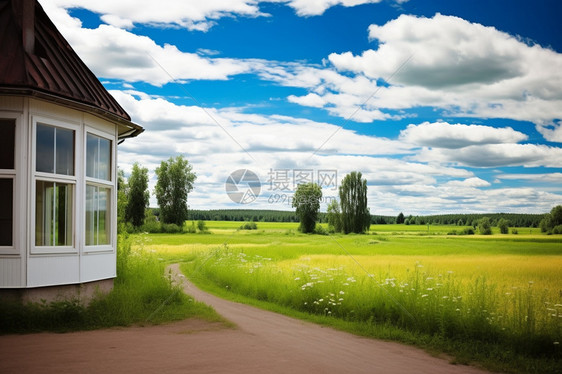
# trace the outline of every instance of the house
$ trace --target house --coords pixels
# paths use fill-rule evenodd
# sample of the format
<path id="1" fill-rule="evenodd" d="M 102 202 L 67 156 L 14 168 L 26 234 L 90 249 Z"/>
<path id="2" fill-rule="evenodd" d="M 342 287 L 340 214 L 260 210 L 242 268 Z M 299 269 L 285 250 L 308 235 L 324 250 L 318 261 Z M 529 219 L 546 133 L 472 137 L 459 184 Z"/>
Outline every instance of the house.
<path id="1" fill-rule="evenodd" d="M 88 295 L 96 289 L 110 290 L 116 275 L 117 218 L 117 144 L 142 132 L 144 128 L 132 122 L 130 117 L 86 66 L 59 32 L 36 0 L 0 0 L 0 297 L 17 297 L 26 300 L 52 299 L 62 295 Z"/>

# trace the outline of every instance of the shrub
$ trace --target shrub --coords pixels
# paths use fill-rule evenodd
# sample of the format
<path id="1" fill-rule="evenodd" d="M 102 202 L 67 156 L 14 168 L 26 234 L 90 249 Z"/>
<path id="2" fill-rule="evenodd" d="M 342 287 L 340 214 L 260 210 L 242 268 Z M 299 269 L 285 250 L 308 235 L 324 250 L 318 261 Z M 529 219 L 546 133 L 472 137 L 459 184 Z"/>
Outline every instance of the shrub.
<path id="1" fill-rule="evenodd" d="M 142 232 L 153 233 L 158 233 L 162 232 L 162 228 L 160 222 L 159 222 L 155 220 L 154 221 L 150 220 L 152 221 L 147 221 L 141 226 L 141 230 Z"/>
<path id="2" fill-rule="evenodd" d="M 197 227 L 200 233 L 207 233 L 208 231 L 208 229 L 206 225 L 205 221 L 201 220 L 198 220 L 197 225 Z"/>
<path id="3" fill-rule="evenodd" d="M 554 227 L 552 231 L 553 234 L 562 234 L 562 225 L 558 225 Z"/>
<path id="4" fill-rule="evenodd" d="M 481 235 L 491 235 L 492 233 L 491 225 L 489 217 L 484 217 L 478 221 L 478 229 Z"/>
<path id="5" fill-rule="evenodd" d="M 243 224 L 239 227 L 239 230 L 257 230 L 257 224 L 254 222 L 247 222 Z"/>
<path id="6" fill-rule="evenodd" d="M 171 224 L 166 224 L 162 223 L 161 226 L 161 232 L 166 233 L 182 233 L 183 231 L 182 227 L 178 226 L 178 225 L 173 223 Z"/>
<path id="7" fill-rule="evenodd" d="M 462 232 L 463 235 L 474 235 L 475 233 L 474 229 L 472 228 L 465 228 Z"/>
<path id="8" fill-rule="evenodd" d="M 194 221 L 192 221 L 190 226 L 189 226 L 184 230 L 188 233 L 196 233 L 197 229 L 196 231 L 196 226 Z"/>
<path id="9" fill-rule="evenodd" d="M 322 235 L 329 235 L 329 232 L 321 225 L 316 225 L 314 232 L 315 234 Z"/>

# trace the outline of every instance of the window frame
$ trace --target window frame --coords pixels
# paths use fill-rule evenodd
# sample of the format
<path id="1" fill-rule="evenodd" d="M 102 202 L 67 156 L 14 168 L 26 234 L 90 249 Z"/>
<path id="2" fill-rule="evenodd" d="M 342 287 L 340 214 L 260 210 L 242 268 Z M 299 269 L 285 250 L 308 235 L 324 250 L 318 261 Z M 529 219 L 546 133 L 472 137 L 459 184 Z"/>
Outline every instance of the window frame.
<path id="1" fill-rule="evenodd" d="M 13 120 L 15 124 L 14 145 L 14 169 L 0 169 L 0 179 L 12 179 L 12 244 L 7 246 L 0 246 L 0 255 L 17 255 L 21 254 L 19 235 L 17 228 L 20 221 L 20 217 L 22 213 L 20 207 L 20 197 L 17 191 L 20 190 L 21 176 L 21 163 L 20 159 L 21 147 L 21 116 L 19 113 L 0 111 L 0 119 Z"/>
<path id="2" fill-rule="evenodd" d="M 116 159 L 116 138 L 115 134 L 104 131 L 90 125 L 86 125 L 84 130 L 83 139 L 84 148 L 83 153 L 83 167 L 84 173 L 83 200 L 84 208 L 82 214 L 83 224 L 82 231 L 83 251 L 86 253 L 99 252 L 107 252 L 115 250 L 115 243 L 116 239 L 114 227 L 116 224 Z M 107 188 L 109 192 L 108 196 L 109 200 L 108 209 L 106 213 L 106 217 L 109 221 L 108 230 L 107 234 L 109 239 L 107 244 L 101 244 L 87 245 L 86 237 L 87 233 L 86 224 L 86 217 L 87 211 L 86 207 L 87 191 L 88 186 L 100 188 Z M 87 176 L 87 140 L 89 134 L 110 141 L 110 153 L 109 159 L 110 167 L 108 180 L 91 177 Z"/>
<path id="3" fill-rule="evenodd" d="M 77 215 L 77 201 L 82 198 L 78 193 L 79 189 L 78 187 L 82 170 L 78 161 L 81 153 L 81 145 L 80 138 L 81 128 L 80 124 L 73 123 L 69 121 L 63 121 L 47 117 L 37 116 L 32 116 L 31 149 L 31 168 L 30 172 L 31 176 L 31 208 L 30 225 L 31 229 L 30 248 L 30 254 L 66 254 L 78 252 L 78 245 L 76 233 L 79 222 Z M 70 185 L 72 189 L 72 199 L 70 209 L 72 217 L 71 220 L 71 244 L 63 246 L 50 245 L 40 246 L 36 244 L 36 217 L 37 205 L 36 207 L 37 185 L 37 181 L 66 184 Z M 37 125 L 42 125 L 65 129 L 73 131 L 74 137 L 74 153 L 73 157 L 74 165 L 74 175 L 70 175 L 56 174 L 56 164 L 55 167 L 55 173 L 40 172 L 36 171 L 37 137 Z"/>

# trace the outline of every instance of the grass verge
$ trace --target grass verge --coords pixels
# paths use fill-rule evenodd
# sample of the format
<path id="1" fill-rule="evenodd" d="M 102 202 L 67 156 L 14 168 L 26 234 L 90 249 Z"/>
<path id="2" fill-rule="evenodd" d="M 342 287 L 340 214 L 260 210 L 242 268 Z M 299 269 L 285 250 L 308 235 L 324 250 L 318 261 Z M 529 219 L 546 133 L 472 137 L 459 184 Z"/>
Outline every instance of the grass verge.
<path id="1" fill-rule="evenodd" d="M 19 333 L 29 333 L 45 331 L 64 332 L 121 326 L 157 324 L 189 318 L 199 318 L 212 322 L 224 321 L 212 308 L 185 295 L 180 287 L 173 284 L 169 276 L 165 275 L 165 264 L 157 258 L 156 254 L 144 249 L 142 236 L 137 236 L 133 251 L 131 238 L 120 235 L 117 256 L 117 268 L 118 276 L 115 280 L 114 288 L 108 295 L 97 295 L 87 307 L 75 299 L 45 303 L 0 303 L 0 334 Z"/>

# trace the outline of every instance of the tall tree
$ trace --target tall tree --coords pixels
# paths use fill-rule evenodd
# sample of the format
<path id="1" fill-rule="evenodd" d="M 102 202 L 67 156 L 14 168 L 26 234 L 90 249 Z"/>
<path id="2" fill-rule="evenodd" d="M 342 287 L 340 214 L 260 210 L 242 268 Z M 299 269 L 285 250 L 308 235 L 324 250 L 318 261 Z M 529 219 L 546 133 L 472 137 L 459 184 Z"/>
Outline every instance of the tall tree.
<path id="1" fill-rule="evenodd" d="M 292 205 L 296 209 L 296 213 L 300 220 L 299 231 L 306 233 L 314 232 L 320 208 L 320 200 L 322 197 L 322 189 L 317 183 L 306 183 L 304 184 L 299 184 L 293 198 Z"/>
<path id="2" fill-rule="evenodd" d="M 136 227 L 140 227 L 144 224 L 145 216 L 145 210 L 149 204 L 148 177 L 148 169 L 141 167 L 138 163 L 134 163 L 133 165 L 131 174 L 128 181 L 128 188 L 126 214 L 126 220 Z"/>
<path id="3" fill-rule="evenodd" d="M 117 194 L 117 216 L 118 230 L 122 231 L 123 225 L 126 221 L 126 212 L 128 199 L 127 195 L 128 191 L 128 187 L 125 178 L 124 172 L 122 169 L 118 169 L 117 179 L 118 183 Z"/>
<path id="4" fill-rule="evenodd" d="M 192 191 L 194 182 L 196 179 L 196 174 L 192 172 L 192 167 L 187 160 L 182 156 L 178 156 L 174 159 L 172 156 L 168 161 L 162 161 L 160 167 L 156 168 L 157 182 L 154 191 L 158 203 L 160 208 L 160 218 L 163 223 L 174 223 L 181 227 L 188 216 L 188 210 L 187 201 L 188 193 Z"/>
<path id="5" fill-rule="evenodd" d="M 405 222 L 405 218 L 403 213 L 401 212 L 400 212 L 397 217 L 396 220 L 396 224 L 403 224 Z"/>
<path id="6" fill-rule="evenodd" d="M 347 175 L 343 180 L 339 190 L 341 208 L 342 230 L 346 234 L 351 232 L 358 233 L 362 233 L 368 230 L 370 226 L 370 213 L 367 204 L 367 181 L 362 178 L 362 173 L 354 171 Z"/>

